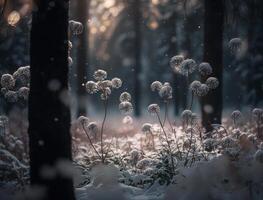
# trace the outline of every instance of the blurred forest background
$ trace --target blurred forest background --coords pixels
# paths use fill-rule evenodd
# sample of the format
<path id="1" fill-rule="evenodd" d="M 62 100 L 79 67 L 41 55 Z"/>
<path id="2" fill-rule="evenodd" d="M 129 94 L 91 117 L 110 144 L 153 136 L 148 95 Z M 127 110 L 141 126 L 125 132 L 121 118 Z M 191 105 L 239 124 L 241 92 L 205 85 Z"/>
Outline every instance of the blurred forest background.
<path id="1" fill-rule="evenodd" d="M 96 98 L 86 95 L 84 83 L 92 78 L 93 71 L 100 68 L 107 70 L 111 77 L 119 76 L 124 82 L 123 89 L 132 93 L 135 104 L 135 115 L 139 116 L 145 112 L 147 104 L 158 101 L 158 97 L 151 92 L 149 85 L 156 80 L 163 82 L 167 81 L 171 83 L 174 88 L 174 103 L 170 104 L 174 114 L 178 116 L 185 107 L 187 101 L 186 88 L 186 79 L 182 75 L 174 73 L 169 65 L 171 57 L 175 55 L 181 54 L 188 58 L 192 58 L 199 63 L 203 61 L 205 1 L 197 0 L 79 0 L 70 2 L 70 20 L 76 20 L 83 24 L 83 33 L 79 35 L 69 35 L 73 45 L 72 55 L 73 63 L 70 67 L 70 86 L 73 99 L 72 104 L 72 113 L 74 118 L 81 114 L 100 114 L 101 104 L 96 102 Z M 263 88 L 262 84 L 263 78 L 263 59 L 262 55 L 263 49 L 263 11 L 263 2 L 259 0 L 225 0 L 223 9 L 224 15 L 223 40 L 218 42 L 223 44 L 223 93 L 223 101 L 224 109 L 241 109 L 258 106 L 262 102 Z M 33 8 L 30 0 L 0 0 L 1 11 L 0 32 L 0 75 L 7 73 L 13 73 L 18 67 L 29 65 L 29 39 L 31 19 L 30 14 Z M 234 38 L 239 38 L 241 42 L 238 53 L 233 53 L 229 47 L 229 41 Z M 120 94 L 115 94 L 110 101 L 112 112 L 118 112 L 117 106 L 115 102 Z M 9 107 L 1 96 L 0 113 L 9 113 Z M 193 106 L 196 111 L 199 107 L 199 102 Z"/>

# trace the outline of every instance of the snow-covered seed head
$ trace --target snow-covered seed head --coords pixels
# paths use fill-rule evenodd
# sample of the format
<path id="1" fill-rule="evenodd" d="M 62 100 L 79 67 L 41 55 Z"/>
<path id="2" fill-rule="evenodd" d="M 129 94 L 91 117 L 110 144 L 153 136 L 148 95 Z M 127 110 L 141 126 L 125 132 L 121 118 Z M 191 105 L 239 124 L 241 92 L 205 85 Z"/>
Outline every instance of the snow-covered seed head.
<path id="1" fill-rule="evenodd" d="M 170 64 L 171 68 L 175 71 L 173 72 L 178 72 L 179 70 L 180 65 L 181 65 L 184 60 L 184 56 L 180 55 L 175 55 L 177 56 L 173 56 L 170 61 Z"/>
<path id="2" fill-rule="evenodd" d="M 102 100 L 107 100 L 109 97 L 111 93 L 111 89 L 109 87 L 105 87 L 107 88 L 104 88 L 100 96 Z"/>
<path id="3" fill-rule="evenodd" d="M 128 101 L 124 101 L 119 104 L 119 109 L 122 113 L 128 115 L 126 114 L 131 114 L 133 110 L 133 108 L 132 104 Z"/>
<path id="4" fill-rule="evenodd" d="M 90 133 L 97 134 L 99 129 L 98 130 L 98 126 L 96 122 L 90 122 L 87 127 L 87 128 Z"/>
<path id="5" fill-rule="evenodd" d="M 212 69 L 211 65 L 210 64 L 206 62 L 202 62 L 199 66 L 198 69 L 199 73 L 203 76 L 206 76 L 211 75 L 213 70 Z"/>
<path id="6" fill-rule="evenodd" d="M 13 91 L 10 91 L 10 90 L 6 92 L 4 96 L 8 102 L 13 103 L 17 102 L 18 98 L 18 96 L 17 92 Z"/>
<path id="7" fill-rule="evenodd" d="M 192 113 L 191 118 L 191 123 L 192 125 L 196 125 L 198 122 L 198 115 L 196 113 Z"/>
<path id="8" fill-rule="evenodd" d="M 23 99 L 26 100 L 28 99 L 29 93 L 29 88 L 27 87 L 21 87 L 18 91 L 18 97 Z"/>
<path id="9" fill-rule="evenodd" d="M 121 101 L 119 102 L 126 102 L 126 101 L 130 102 L 131 101 L 131 97 L 130 93 L 126 92 L 123 92 L 120 96 L 119 100 Z"/>
<path id="10" fill-rule="evenodd" d="M 202 85 L 200 81 L 194 80 L 196 81 L 193 81 L 190 85 L 190 90 L 196 95 L 198 91 L 201 86 Z"/>
<path id="11" fill-rule="evenodd" d="M 93 81 L 89 81 L 85 84 L 86 90 L 89 94 L 93 94 L 97 92 L 98 90 L 98 85 Z"/>
<path id="12" fill-rule="evenodd" d="M 242 113 L 238 110 L 236 110 L 232 112 L 231 115 L 231 119 L 235 121 L 236 122 L 241 119 L 242 115 Z"/>
<path id="13" fill-rule="evenodd" d="M 153 115 L 160 113 L 160 108 L 158 104 L 150 104 L 148 107 L 148 112 Z"/>
<path id="14" fill-rule="evenodd" d="M 201 85 L 198 89 L 196 94 L 201 97 L 202 97 L 208 94 L 209 90 L 209 87 L 205 84 L 201 84 Z"/>
<path id="15" fill-rule="evenodd" d="M 6 124 L 7 126 L 9 119 L 8 121 L 8 117 L 4 115 L 0 115 L 0 127 L 6 127 Z"/>
<path id="16" fill-rule="evenodd" d="M 233 38 L 229 41 L 228 45 L 232 53 L 238 53 L 236 52 L 240 51 L 242 43 L 242 40 L 239 38 Z"/>
<path id="17" fill-rule="evenodd" d="M 172 99 L 172 88 L 169 83 L 167 83 L 163 85 L 159 91 L 159 95 L 162 99 L 167 100 Z"/>
<path id="18" fill-rule="evenodd" d="M 187 76 L 195 71 L 196 67 L 196 62 L 192 59 L 187 59 L 183 61 L 180 66 L 180 73 L 186 76 Z"/>
<path id="19" fill-rule="evenodd" d="M 133 118 L 132 117 L 128 115 L 129 116 L 125 116 L 122 120 L 122 123 L 128 125 L 134 124 L 133 123 Z"/>
<path id="20" fill-rule="evenodd" d="M 102 91 L 109 87 L 110 89 L 112 86 L 112 82 L 109 80 L 106 80 L 102 81 L 98 81 L 97 83 L 98 87 L 99 88 L 97 89 Z"/>
<path id="21" fill-rule="evenodd" d="M 24 67 L 19 67 L 13 74 L 14 79 L 22 84 L 22 85 L 27 86 L 30 80 L 30 66 L 22 66 Z"/>
<path id="22" fill-rule="evenodd" d="M 160 91 L 160 90 L 162 87 L 162 83 L 159 81 L 154 81 L 151 85 L 151 89 L 153 92 L 156 91 Z"/>
<path id="23" fill-rule="evenodd" d="M 257 150 L 254 156 L 255 160 L 258 162 L 263 163 L 263 150 L 262 149 L 258 149 L 260 150 Z"/>
<path id="24" fill-rule="evenodd" d="M 262 120 L 263 120 L 263 109 L 259 108 L 254 108 L 252 111 L 253 118 L 258 122 Z"/>
<path id="25" fill-rule="evenodd" d="M 106 79 L 107 77 L 107 72 L 105 70 L 99 69 L 100 70 L 96 70 L 93 75 L 94 79 L 98 81 L 102 81 Z"/>
<path id="26" fill-rule="evenodd" d="M 118 89 L 119 88 L 122 86 L 122 80 L 119 78 L 115 78 L 117 77 L 113 78 L 111 81 L 112 84 L 112 88 Z"/>
<path id="27" fill-rule="evenodd" d="M 84 125 L 84 128 L 89 122 L 89 118 L 88 118 L 84 116 L 79 116 L 81 117 L 78 117 L 77 121 L 81 126 Z"/>
<path id="28" fill-rule="evenodd" d="M 219 82 L 217 78 L 213 77 L 209 77 L 206 81 L 206 85 L 210 88 L 208 89 L 215 89 L 219 86 Z"/>
<path id="29" fill-rule="evenodd" d="M 144 123 L 142 126 L 142 130 L 141 128 L 142 132 L 146 133 L 144 132 L 151 132 L 152 126 L 152 124 L 148 123 Z"/>
<path id="30" fill-rule="evenodd" d="M 203 141 L 204 149 L 209 152 L 210 152 L 216 147 L 217 143 L 215 139 L 209 138 Z"/>
<path id="31" fill-rule="evenodd" d="M 1 78 L 1 85 L 4 89 L 5 88 L 9 90 L 12 89 L 15 85 L 15 80 L 11 74 L 3 74 Z"/>
<path id="32" fill-rule="evenodd" d="M 79 21 L 70 20 L 69 23 L 69 28 L 71 32 L 75 35 L 79 35 L 80 34 L 83 32 L 83 27 L 82 23 L 78 22 Z"/>

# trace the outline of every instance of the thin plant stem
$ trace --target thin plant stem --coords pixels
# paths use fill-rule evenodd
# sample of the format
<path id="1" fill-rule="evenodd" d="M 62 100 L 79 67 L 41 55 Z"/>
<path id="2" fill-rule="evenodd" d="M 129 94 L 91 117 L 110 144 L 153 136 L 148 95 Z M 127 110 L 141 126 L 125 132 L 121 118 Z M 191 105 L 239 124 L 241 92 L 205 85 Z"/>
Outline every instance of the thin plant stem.
<path id="1" fill-rule="evenodd" d="M 193 103 L 194 97 L 194 93 L 192 91 L 191 96 L 191 100 L 189 110 L 192 110 Z"/>
<path id="2" fill-rule="evenodd" d="M 175 172 L 175 167 L 173 158 L 172 153 L 171 147 L 169 141 L 168 137 L 165 131 L 164 127 L 162 123 L 159 115 L 157 111 L 156 113 L 157 117 L 162 129 L 165 136 L 165 137 L 168 147 L 169 152 L 172 165 L 173 172 Z"/>
<path id="3" fill-rule="evenodd" d="M 106 120 L 107 116 L 108 101 L 106 100 L 102 101 L 104 102 L 104 117 L 102 123 L 100 134 L 101 151 L 102 157 L 101 155 L 102 159 L 102 163 L 104 163 L 105 160 L 103 148 L 103 133 Z"/>
<path id="4" fill-rule="evenodd" d="M 102 160 L 102 158 L 98 151 L 96 149 L 92 142 L 92 141 L 89 135 L 84 126 L 84 123 L 80 123 L 82 124 L 82 127 L 84 131 L 87 136 L 88 140 L 89 140 L 90 144 L 94 150 L 97 155 L 98 155 L 101 160 Z"/>

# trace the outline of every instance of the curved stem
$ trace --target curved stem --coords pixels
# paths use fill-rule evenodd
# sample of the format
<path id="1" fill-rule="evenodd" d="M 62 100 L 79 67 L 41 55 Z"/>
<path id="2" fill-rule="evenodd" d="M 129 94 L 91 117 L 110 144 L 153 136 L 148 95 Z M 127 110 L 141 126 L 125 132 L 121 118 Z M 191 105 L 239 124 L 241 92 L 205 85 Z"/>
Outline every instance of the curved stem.
<path id="1" fill-rule="evenodd" d="M 101 155 L 102 161 L 103 164 L 105 160 L 103 148 L 103 135 L 104 127 L 107 115 L 107 113 L 108 101 L 107 100 L 103 101 L 104 103 L 104 116 L 101 128 L 100 135 L 101 151 L 102 157 Z"/>
<path id="2" fill-rule="evenodd" d="M 175 167 L 173 158 L 172 153 L 171 147 L 169 141 L 168 137 L 165 131 L 164 127 L 162 123 L 159 115 L 157 111 L 156 113 L 157 117 L 162 129 L 165 136 L 166 141 L 168 146 L 169 154 L 170 152 L 170 157 L 172 165 L 173 172 L 175 172 Z"/>
<path id="3" fill-rule="evenodd" d="M 101 155 L 99 153 L 96 149 L 92 142 L 92 141 L 88 133 L 85 128 L 83 123 L 81 123 L 82 125 L 82 127 L 85 133 L 86 134 L 89 141 L 96 154 L 98 155 L 100 159 L 102 159 Z"/>
<path id="4" fill-rule="evenodd" d="M 192 110 L 193 102 L 194 97 L 194 93 L 192 91 L 191 96 L 191 100 L 189 110 Z"/>
<path id="5" fill-rule="evenodd" d="M 163 126 L 165 126 L 166 118 L 167 120 L 168 108 L 168 102 L 166 101 L 164 102 L 165 110 L 164 117 Z"/>

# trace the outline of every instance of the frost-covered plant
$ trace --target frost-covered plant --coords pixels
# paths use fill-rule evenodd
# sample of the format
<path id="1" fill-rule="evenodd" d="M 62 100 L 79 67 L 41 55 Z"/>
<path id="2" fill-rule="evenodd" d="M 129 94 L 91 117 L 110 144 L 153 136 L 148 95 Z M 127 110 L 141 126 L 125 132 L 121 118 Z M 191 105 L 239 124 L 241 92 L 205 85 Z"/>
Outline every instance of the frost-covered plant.
<path id="1" fill-rule="evenodd" d="M 207 76 L 212 74 L 213 71 L 211 66 L 210 64 L 206 62 L 203 62 L 199 64 L 198 69 L 199 73 L 203 76 Z"/>
<path id="2" fill-rule="evenodd" d="M 164 124 L 161 119 L 160 116 L 160 108 L 158 104 L 150 104 L 148 107 L 148 112 L 152 115 L 157 116 L 158 121 L 160 126 L 161 126 L 163 135 L 164 135 L 165 141 L 167 145 L 167 150 L 169 155 L 171 159 L 171 165 L 174 173 L 175 169 L 175 165 L 173 161 L 173 157 L 172 150 L 169 138 L 168 137 L 168 133 L 167 135 L 166 131 L 164 127 Z"/>
<path id="3" fill-rule="evenodd" d="M 231 118 L 233 121 L 234 127 L 237 128 L 237 124 L 240 120 L 242 117 L 242 113 L 238 110 L 236 110 L 231 113 Z"/>
<path id="4" fill-rule="evenodd" d="M 180 66 L 184 60 L 184 56 L 182 55 L 175 55 L 177 56 L 173 56 L 170 61 L 170 65 L 174 72 L 180 72 Z"/>
<path id="5" fill-rule="evenodd" d="M 213 77 L 209 77 L 206 81 L 206 85 L 207 85 L 209 89 L 215 89 L 219 86 L 219 82 L 217 78 Z"/>
<path id="6" fill-rule="evenodd" d="M 77 35 L 81 34 L 83 31 L 83 27 L 82 23 L 74 20 L 70 20 L 69 23 L 69 30 L 70 30 L 72 34 Z"/>
<path id="7" fill-rule="evenodd" d="M 28 98 L 29 92 L 30 71 L 30 66 L 22 66 L 24 67 L 20 67 L 12 74 L 14 75 L 8 74 L 3 74 L 1 77 L 1 82 L 0 80 L 1 86 L 1 92 L 4 97 L 7 101 L 7 102 L 14 103 L 19 102 L 17 101 L 22 100 L 24 102 L 26 102 Z"/>
<path id="8" fill-rule="evenodd" d="M 242 40 L 239 38 L 233 38 L 229 41 L 228 45 L 231 51 L 231 53 L 235 54 L 236 53 L 239 51 L 240 51 L 242 43 Z"/>
<path id="9" fill-rule="evenodd" d="M 195 61 L 192 59 L 185 59 L 180 65 L 180 69 L 179 71 L 181 74 L 186 76 L 187 77 L 196 70 L 197 65 Z"/>
<path id="10" fill-rule="evenodd" d="M 92 81 L 87 81 L 85 85 L 86 87 L 86 91 L 90 94 L 94 94 L 99 93 L 104 106 L 104 116 L 101 127 L 100 132 L 100 149 L 101 153 L 96 152 L 100 157 L 103 164 L 105 161 L 107 152 L 104 152 L 104 145 L 103 138 L 104 128 L 107 116 L 108 108 L 108 101 L 109 97 L 111 94 L 111 90 L 120 88 L 122 85 L 122 83 L 121 79 L 117 78 L 116 77 L 111 80 L 107 80 L 107 73 L 105 70 L 99 69 L 94 72 L 93 77 L 94 78 L 96 82 Z M 129 108 L 130 110 L 130 103 L 128 102 L 129 103 L 126 102 L 125 106 L 126 110 L 124 111 L 128 111 Z M 92 128 L 97 131 L 97 128 L 94 129 L 95 125 L 96 124 L 89 124 L 91 125 L 86 128 Z M 93 148 L 94 150 L 97 148 Z M 128 106 L 126 105 L 129 104 Z"/>

